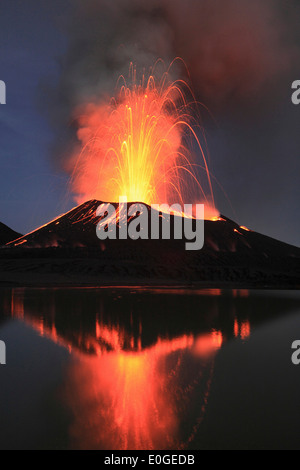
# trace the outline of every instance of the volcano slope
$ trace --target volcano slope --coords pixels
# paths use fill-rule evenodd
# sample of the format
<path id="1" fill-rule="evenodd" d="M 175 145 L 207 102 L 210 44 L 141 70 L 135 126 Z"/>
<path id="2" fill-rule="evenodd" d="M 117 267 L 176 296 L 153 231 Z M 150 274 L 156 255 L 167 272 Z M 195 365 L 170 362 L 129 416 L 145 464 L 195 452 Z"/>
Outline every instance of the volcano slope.
<path id="1" fill-rule="evenodd" d="M 11 229 L 7 226 L 0 222 L 0 245 L 4 245 L 8 243 L 21 237 L 21 234 L 18 233 Z"/>
<path id="2" fill-rule="evenodd" d="M 236 288 L 300 288 L 300 249 L 247 229 L 222 216 L 215 221 L 205 220 L 205 236 L 204 247 L 198 251 L 185 251 L 186 240 L 164 239 L 112 240 L 100 241 L 96 234 L 96 227 L 100 219 L 95 215 L 101 201 L 92 200 L 83 204 L 35 231 L 1 247 L 0 252 L 0 283 L 21 286 L 35 285 L 94 286 L 174 286 Z M 149 206 L 147 207 L 149 223 L 151 219 Z M 174 216 L 171 216 L 171 228 L 174 223 Z M 119 204 L 113 204 L 117 210 Z"/>

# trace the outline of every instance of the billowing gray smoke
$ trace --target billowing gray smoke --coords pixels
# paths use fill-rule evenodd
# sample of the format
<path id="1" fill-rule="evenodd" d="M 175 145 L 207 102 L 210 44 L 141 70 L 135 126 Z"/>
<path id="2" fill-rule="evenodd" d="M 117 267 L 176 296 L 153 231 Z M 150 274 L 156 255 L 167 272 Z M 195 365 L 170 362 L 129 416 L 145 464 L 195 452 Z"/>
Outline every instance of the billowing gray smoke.
<path id="1" fill-rule="evenodd" d="M 105 99 L 113 94 L 118 77 L 122 74 L 128 75 L 131 60 L 139 69 L 151 67 L 157 58 L 161 58 L 168 64 L 179 55 L 187 64 L 192 85 L 198 99 L 208 106 L 218 123 L 227 134 L 225 139 L 213 130 L 211 146 L 213 171 L 225 188 L 239 215 L 239 205 L 246 207 L 241 188 L 248 197 L 246 203 L 256 209 L 255 192 L 257 177 L 266 189 L 266 195 L 270 200 L 271 182 L 263 181 L 262 175 L 272 166 L 272 187 L 281 188 L 278 179 L 282 177 L 281 159 L 282 154 L 277 145 L 268 143 L 273 137 L 285 134 L 288 140 L 288 131 L 282 129 L 286 124 L 284 110 L 278 110 L 276 103 L 289 99 L 290 82 L 296 78 L 293 68 L 299 57 L 299 41 L 298 32 L 299 4 L 296 0 L 182 0 L 72 0 L 73 12 L 67 28 L 69 43 L 68 51 L 61 59 L 61 75 L 58 87 L 49 94 L 51 119 L 60 136 L 54 153 L 55 159 L 64 165 L 64 155 L 69 155 L 69 146 L 74 144 L 74 130 L 71 125 L 77 105 L 95 100 Z M 174 78 L 187 78 L 184 67 L 176 66 Z M 249 130 L 257 126 L 252 136 Z M 267 231 L 259 224 L 255 228 Z M 272 196 L 274 203 L 278 192 Z M 263 141 L 262 132 L 267 137 Z M 233 134 L 239 137 L 232 140 Z M 265 120 L 269 124 L 264 128 Z"/>
<path id="2" fill-rule="evenodd" d="M 193 87 L 199 99 L 211 108 L 213 113 L 228 106 L 234 108 L 238 105 L 249 102 L 249 98 L 260 99 L 262 91 L 286 74 L 295 57 L 290 31 L 292 10 L 282 6 L 286 3 L 279 0 L 95 0 L 73 0 L 74 11 L 68 26 L 69 48 L 67 54 L 61 58 L 61 79 L 52 102 L 55 108 L 53 115 L 56 123 L 59 115 L 65 125 L 73 115 L 73 111 L 79 104 L 113 94 L 117 79 L 121 74 L 128 75 L 130 61 L 137 65 L 139 70 L 150 68 L 158 58 L 162 58 L 167 65 L 178 55 L 187 63 Z M 181 73 L 186 80 L 185 70 L 182 66 Z"/>
<path id="3" fill-rule="evenodd" d="M 271 79 L 286 72 L 295 57 L 290 30 L 292 9 L 281 6 L 288 2 L 276 0 L 135 0 L 73 0 L 74 12 L 69 24 L 68 31 L 70 45 L 67 55 L 62 58 L 62 73 L 59 88 L 59 96 L 67 97 L 66 104 L 72 107 L 94 95 L 112 93 L 119 74 L 127 75 L 130 61 L 134 62 L 140 69 L 151 67 L 157 58 L 162 58 L 167 64 L 177 56 L 182 57 L 188 66 L 195 89 L 203 99 L 221 104 L 257 93 Z"/>

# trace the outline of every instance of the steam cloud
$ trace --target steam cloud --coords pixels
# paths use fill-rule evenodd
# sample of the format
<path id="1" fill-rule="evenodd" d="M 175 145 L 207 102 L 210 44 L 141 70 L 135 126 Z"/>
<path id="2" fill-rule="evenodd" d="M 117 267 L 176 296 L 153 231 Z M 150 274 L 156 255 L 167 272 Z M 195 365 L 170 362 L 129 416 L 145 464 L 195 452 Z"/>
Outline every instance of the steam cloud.
<path id="1" fill-rule="evenodd" d="M 291 34 L 289 30 L 291 23 L 291 9 L 287 9 L 279 0 L 229 0 L 184 0 L 73 0 L 74 12 L 68 26 L 69 46 L 68 52 L 61 60 L 61 77 L 58 87 L 51 95 L 51 115 L 56 125 L 66 127 L 73 116 L 73 110 L 80 104 L 113 94 L 116 81 L 121 74 L 128 76 L 129 65 L 131 61 L 140 69 L 149 69 L 157 59 L 161 58 L 168 64 L 179 55 L 186 63 L 190 73 L 191 82 L 198 98 L 215 112 L 226 107 L 236 107 L 242 105 L 251 98 L 258 100 L 267 83 L 279 79 L 287 73 L 295 57 Z M 177 73 L 186 79 L 184 68 Z"/>
<path id="2" fill-rule="evenodd" d="M 298 60 L 300 47 L 296 21 L 299 4 L 294 0 L 287 2 L 278 0 L 158 0 L 72 0 L 73 12 L 67 28 L 69 43 L 68 51 L 61 59 L 61 74 L 58 87 L 50 93 L 48 89 L 50 116 L 59 136 L 53 153 L 57 162 L 65 168 L 65 158 L 76 140 L 76 123 L 73 127 L 74 110 L 83 103 L 107 98 L 114 94 L 117 79 L 122 73 L 127 77 L 131 60 L 140 69 L 149 69 L 159 57 L 168 65 L 177 55 L 184 60 L 189 70 L 191 83 L 198 100 L 207 105 L 220 124 L 231 122 L 231 126 L 226 131 L 229 136 L 235 132 L 238 136 L 236 154 L 232 155 L 231 168 L 236 165 L 241 168 L 240 157 L 248 146 L 244 158 L 247 173 L 250 160 L 255 167 L 257 161 L 274 150 L 260 142 L 261 155 L 249 143 L 249 127 L 266 113 L 269 124 L 267 131 L 271 135 L 282 132 L 281 124 L 272 120 L 273 102 L 281 97 L 291 78 L 291 69 Z M 216 171 L 218 178 L 225 187 L 232 176 L 225 161 L 216 161 L 222 175 Z M 233 189 L 229 196 L 235 206 L 244 201 Z M 185 68 L 178 65 L 174 78 L 187 78 Z M 247 190 L 247 181 L 237 181 L 237 191 L 241 185 Z M 242 128 L 240 117 L 247 120 L 247 124 Z M 277 176 L 276 169 L 272 176 L 276 183 Z M 219 151 L 217 142 L 214 150 Z M 256 176 L 254 171 L 252 181 Z"/>

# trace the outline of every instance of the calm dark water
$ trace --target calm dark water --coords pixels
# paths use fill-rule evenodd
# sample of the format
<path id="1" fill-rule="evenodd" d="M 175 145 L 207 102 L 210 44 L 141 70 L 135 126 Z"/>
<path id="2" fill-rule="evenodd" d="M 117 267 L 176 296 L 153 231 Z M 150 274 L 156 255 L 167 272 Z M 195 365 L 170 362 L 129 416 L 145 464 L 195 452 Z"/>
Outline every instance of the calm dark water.
<path id="1" fill-rule="evenodd" d="M 202 291 L 193 293 L 168 291 L 84 289 L 8 289 L 0 291 L 0 340 L 5 341 L 7 349 L 7 366 L 0 366 L 0 449 L 245 449 L 299 449 L 300 435 L 299 397 L 300 393 L 300 366 L 293 365 L 291 359 L 293 341 L 300 338 L 300 292 L 242 291 Z"/>

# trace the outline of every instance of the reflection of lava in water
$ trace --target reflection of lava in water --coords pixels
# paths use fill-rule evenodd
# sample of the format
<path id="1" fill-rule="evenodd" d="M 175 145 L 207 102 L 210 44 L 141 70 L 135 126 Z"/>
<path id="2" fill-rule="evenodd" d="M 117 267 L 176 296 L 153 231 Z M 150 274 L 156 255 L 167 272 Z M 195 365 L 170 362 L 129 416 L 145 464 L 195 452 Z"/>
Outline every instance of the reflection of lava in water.
<path id="1" fill-rule="evenodd" d="M 76 448 L 135 449 L 177 449 L 185 446 L 192 438 L 203 417 L 210 388 L 215 353 L 222 343 L 222 333 L 217 331 L 196 338 L 192 335 L 186 335 L 170 340 L 159 339 L 153 347 L 136 351 L 124 351 L 116 340 L 119 334 L 118 330 L 110 329 L 100 324 L 99 329 L 113 348 L 116 344 L 116 349 L 105 353 L 101 352 L 98 357 L 82 357 L 70 368 L 65 392 L 65 396 L 74 416 L 72 428 L 73 443 Z M 193 428 L 188 430 L 184 435 L 179 435 L 179 425 L 189 411 L 189 405 L 196 393 L 198 402 Z M 186 371 L 189 367 L 193 364 L 191 373 Z"/>
<path id="2" fill-rule="evenodd" d="M 251 332 L 249 320 L 245 320 L 240 322 L 239 323 L 237 319 L 235 319 L 234 324 L 234 333 L 236 337 L 240 337 L 243 340 L 245 340 L 250 337 L 250 332 Z"/>
<path id="3" fill-rule="evenodd" d="M 159 81 L 154 75 L 156 70 L 147 80 L 144 75 L 140 83 L 136 77 L 136 70 L 131 67 L 131 82 L 128 86 L 123 76 L 121 80 L 125 83 L 120 87 L 117 98 L 108 103 L 88 104 L 77 110 L 78 138 L 81 144 L 80 154 L 74 154 L 67 163 L 67 170 L 72 174 L 71 183 L 73 192 L 77 195 L 77 201 L 81 203 L 89 199 L 117 202 L 120 196 L 126 196 L 128 201 L 136 201 L 151 204 L 165 203 L 204 202 L 209 216 L 217 216 L 215 206 L 211 178 L 204 149 L 195 130 L 199 126 L 198 119 L 193 117 L 197 112 L 194 98 L 187 85 L 181 81 L 170 83 L 167 71 Z M 202 164 L 197 165 L 192 156 L 194 146 L 201 156 Z M 199 133 L 204 134 L 201 127 Z"/>
<path id="4" fill-rule="evenodd" d="M 141 339 L 142 325 L 140 323 L 138 335 L 129 334 L 124 327 L 96 320 L 94 333 L 83 336 L 78 331 L 77 347 L 59 333 L 55 325 L 55 313 L 54 304 L 48 303 L 47 322 L 43 315 L 33 315 L 24 305 L 24 290 L 12 290 L 11 303 L 11 316 L 23 320 L 37 330 L 41 336 L 49 338 L 72 352 L 74 360 L 67 372 L 63 393 L 64 399 L 72 413 L 73 419 L 71 430 L 73 448 L 138 449 L 177 449 L 186 447 L 193 438 L 203 418 L 210 390 L 216 352 L 222 346 L 223 338 L 221 331 L 215 330 L 201 334 L 184 334 L 170 339 L 158 337 L 154 345 L 143 348 Z M 189 414 L 192 424 L 185 432 L 180 431 L 181 425 Z"/>
<path id="5" fill-rule="evenodd" d="M 136 296 L 104 293 L 91 290 L 72 290 L 61 293 L 59 289 L 39 289 L 27 294 L 25 289 L 12 289 L 4 298 L 3 311 L 28 324 L 43 336 L 66 348 L 72 355 L 72 361 L 67 370 L 61 395 L 71 414 L 72 423 L 70 428 L 71 444 L 73 448 L 117 449 L 180 449 L 189 448 L 200 429 L 209 397 L 214 370 L 216 353 L 229 338 L 239 337 L 243 340 L 250 336 L 250 324 L 247 317 L 240 317 L 236 302 L 246 298 L 248 291 L 232 291 L 232 302 L 227 306 L 232 323 L 228 331 L 216 320 L 222 304 L 221 290 L 201 291 L 194 297 L 180 291 L 174 297 L 170 291 L 156 291 L 157 297 L 147 297 L 147 289 Z M 176 322 L 176 307 L 181 311 L 183 304 L 191 313 L 190 324 L 180 318 L 180 323 Z M 154 328 L 152 324 L 153 317 L 162 319 Z M 175 322 L 171 328 L 171 316 Z M 163 311 L 167 319 L 164 324 Z"/>

